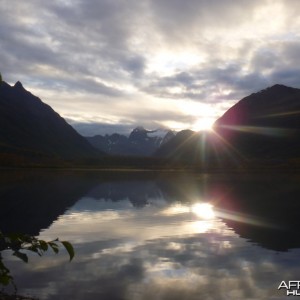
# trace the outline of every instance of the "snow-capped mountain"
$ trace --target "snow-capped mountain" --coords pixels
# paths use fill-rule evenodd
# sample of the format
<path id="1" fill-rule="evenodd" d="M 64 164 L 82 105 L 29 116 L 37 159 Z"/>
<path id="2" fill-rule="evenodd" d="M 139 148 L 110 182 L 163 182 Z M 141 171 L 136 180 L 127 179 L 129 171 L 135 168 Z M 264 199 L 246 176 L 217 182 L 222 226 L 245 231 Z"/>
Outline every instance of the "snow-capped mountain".
<path id="1" fill-rule="evenodd" d="M 91 137 L 86 137 L 87 140 L 95 147 L 102 150 L 109 154 L 113 155 L 134 156 L 150 156 L 163 144 L 175 136 L 174 132 L 168 129 L 161 128 L 154 130 L 148 130 L 141 126 L 139 126 L 132 130 L 129 137 L 116 133 L 109 135 L 98 135 Z"/>

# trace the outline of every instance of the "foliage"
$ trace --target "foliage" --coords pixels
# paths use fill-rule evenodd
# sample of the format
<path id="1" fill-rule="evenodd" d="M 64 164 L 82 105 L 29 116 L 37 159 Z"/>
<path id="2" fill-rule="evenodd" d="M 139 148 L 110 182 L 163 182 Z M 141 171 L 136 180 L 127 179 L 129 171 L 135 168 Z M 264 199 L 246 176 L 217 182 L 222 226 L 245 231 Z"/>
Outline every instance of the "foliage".
<path id="1" fill-rule="evenodd" d="M 35 253 L 41 256 L 47 251 L 51 248 L 56 255 L 59 251 L 59 246 L 61 245 L 65 248 L 69 255 L 70 261 L 72 260 L 75 254 L 73 247 L 69 242 L 65 241 L 60 241 L 58 238 L 54 240 L 47 242 L 43 240 L 38 239 L 32 236 L 24 234 L 9 234 L 5 235 L 0 230 L 0 286 L 6 286 L 10 284 L 10 283 L 14 285 L 13 278 L 11 274 L 9 269 L 4 265 L 1 253 L 5 250 L 11 250 L 16 257 L 27 263 L 28 261 L 28 255 L 23 251 L 30 251 Z"/>

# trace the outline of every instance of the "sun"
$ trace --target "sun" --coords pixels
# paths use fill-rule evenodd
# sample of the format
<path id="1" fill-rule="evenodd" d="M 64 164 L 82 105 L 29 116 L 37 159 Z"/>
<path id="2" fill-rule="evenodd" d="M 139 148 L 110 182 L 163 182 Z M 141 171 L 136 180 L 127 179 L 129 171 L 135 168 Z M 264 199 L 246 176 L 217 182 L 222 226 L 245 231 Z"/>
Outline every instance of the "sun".
<path id="1" fill-rule="evenodd" d="M 208 131 L 212 130 L 212 127 L 215 120 L 213 118 L 201 117 L 203 118 L 199 118 L 194 124 L 192 129 L 195 131 Z"/>

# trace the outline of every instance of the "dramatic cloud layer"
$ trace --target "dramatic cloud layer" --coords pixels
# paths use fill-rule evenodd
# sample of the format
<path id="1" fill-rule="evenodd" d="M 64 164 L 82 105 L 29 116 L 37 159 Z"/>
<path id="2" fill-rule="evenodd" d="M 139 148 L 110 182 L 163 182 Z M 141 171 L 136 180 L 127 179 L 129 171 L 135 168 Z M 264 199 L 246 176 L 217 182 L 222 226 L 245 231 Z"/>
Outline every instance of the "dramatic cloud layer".
<path id="1" fill-rule="evenodd" d="M 0 5 L 0 70 L 5 80 L 12 83 L 20 79 L 26 88 L 39 96 L 73 124 L 77 123 L 93 130 L 103 124 L 116 128 L 121 125 L 130 128 L 136 125 L 142 125 L 150 127 L 167 126 L 177 129 L 188 128 L 199 129 L 219 116 L 236 101 L 249 94 L 277 83 L 300 87 L 300 51 L 300 3 L 296 0 L 209 0 L 192 0 L 188 1 L 174 0 L 143 0 L 139 1 L 107 0 L 62 0 L 48 1 L 30 0 L 22 2 L 15 0 L 1 0 Z"/>

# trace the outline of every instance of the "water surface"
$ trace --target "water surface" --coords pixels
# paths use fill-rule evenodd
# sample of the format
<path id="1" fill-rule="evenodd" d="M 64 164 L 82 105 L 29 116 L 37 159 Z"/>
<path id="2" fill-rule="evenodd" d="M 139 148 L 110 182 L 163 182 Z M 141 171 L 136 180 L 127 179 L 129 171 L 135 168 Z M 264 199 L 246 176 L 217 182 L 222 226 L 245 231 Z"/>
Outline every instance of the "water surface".
<path id="1" fill-rule="evenodd" d="M 300 243 L 298 238 L 300 181 L 299 177 L 288 175 L 220 175 L 178 174 L 69 172 L 49 172 L 6 173 L 2 178 L 0 193 L 1 198 L 0 225 L 2 230 L 24 232 L 49 240 L 59 237 L 72 243 L 76 252 L 76 258 L 69 264 L 67 254 L 63 251 L 57 255 L 48 253 L 42 258 L 31 255 L 29 264 L 25 264 L 6 253 L 5 260 L 15 278 L 19 293 L 32 295 L 44 299 L 195 299 L 285 299 L 286 291 L 277 289 L 282 280 L 300 280 Z"/>

